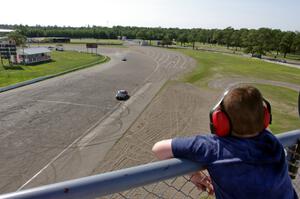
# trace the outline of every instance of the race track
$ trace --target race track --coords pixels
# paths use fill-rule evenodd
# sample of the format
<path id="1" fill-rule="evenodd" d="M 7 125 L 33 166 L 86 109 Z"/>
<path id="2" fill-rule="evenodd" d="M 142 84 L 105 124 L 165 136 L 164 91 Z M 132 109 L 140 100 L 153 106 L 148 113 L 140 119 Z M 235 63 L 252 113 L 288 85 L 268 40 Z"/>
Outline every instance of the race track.
<path id="1" fill-rule="evenodd" d="M 0 94 L 0 193 L 4 193 L 59 181 L 90 175 L 97 166 L 101 165 L 105 156 L 116 142 L 140 115 L 166 81 L 187 70 L 194 65 L 193 60 L 181 54 L 158 48 L 130 46 L 126 48 L 113 48 L 103 47 L 98 49 L 98 53 L 106 55 L 112 58 L 110 62 L 23 87 Z M 118 102 L 114 98 L 117 89 L 127 89 L 132 96 L 127 102 Z M 84 51 L 84 46 L 68 45 L 64 49 Z M 124 57 L 128 58 L 126 62 L 120 61 Z"/>

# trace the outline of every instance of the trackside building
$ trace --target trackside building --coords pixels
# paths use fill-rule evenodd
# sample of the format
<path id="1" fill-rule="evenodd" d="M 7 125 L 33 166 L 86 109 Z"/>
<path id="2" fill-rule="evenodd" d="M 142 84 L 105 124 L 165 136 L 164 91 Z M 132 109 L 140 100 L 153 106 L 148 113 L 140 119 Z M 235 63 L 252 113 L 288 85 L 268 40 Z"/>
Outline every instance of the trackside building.
<path id="1" fill-rule="evenodd" d="M 17 56 L 15 61 L 16 63 L 29 64 L 34 64 L 42 62 L 50 61 L 51 59 L 50 50 L 44 47 L 36 47 L 32 48 L 29 48 L 19 49 L 17 53 Z"/>

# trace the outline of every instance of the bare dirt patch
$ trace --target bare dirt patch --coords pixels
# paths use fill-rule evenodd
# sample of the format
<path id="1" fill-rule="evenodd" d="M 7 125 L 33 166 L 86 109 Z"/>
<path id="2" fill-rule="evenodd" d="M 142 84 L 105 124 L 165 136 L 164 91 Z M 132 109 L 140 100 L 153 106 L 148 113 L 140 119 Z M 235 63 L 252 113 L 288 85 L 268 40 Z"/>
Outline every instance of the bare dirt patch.
<path id="1" fill-rule="evenodd" d="M 141 115 L 133 124 L 122 137 L 106 155 L 102 164 L 97 167 L 92 174 L 100 173 L 130 167 L 151 162 L 156 160 L 151 151 L 153 144 L 159 140 L 179 136 L 186 136 L 209 132 L 209 121 L 208 114 L 210 108 L 219 96 L 219 92 L 198 88 L 190 84 L 178 82 L 170 82 L 165 87 L 153 100 L 151 104 L 147 107 Z"/>

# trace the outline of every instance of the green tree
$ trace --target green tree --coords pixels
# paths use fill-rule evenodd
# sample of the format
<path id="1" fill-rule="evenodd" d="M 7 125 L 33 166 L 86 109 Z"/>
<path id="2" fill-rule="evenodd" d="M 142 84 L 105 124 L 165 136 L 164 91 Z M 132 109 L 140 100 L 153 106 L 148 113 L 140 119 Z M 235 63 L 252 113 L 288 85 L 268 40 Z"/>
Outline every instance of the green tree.
<path id="1" fill-rule="evenodd" d="M 238 31 L 241 32 L 241 47 L 242 47 L 246 48 L 248 44 L 248 35 L 250 31 L 251 30 L 246 29 L 242 29 Z"/>
<path id="2" fill-rule="evenodd" d="M 151 46 L 152 42 L 152 41 L 155 37 L 154 31 L 152 30 L 150 30 L 146 32 L 146 39 L 149 40 Z"/>
<path id="3" fill-rule="evenodd" d="M 282 36 L 282 34 L 281 30 L 277 29 L 273 29 L 271 32 L 271 50 L 276 51 L 276 57 L 277 57 L 280 50 L 280 44 Z"/>
<path id="4" fill-rule="evenodd" d="M 258 49 L 254 46 L 256 46 L 256 38 L 258 37 L 257 30 L 253 29 L 250 29 L 246 37 L 243 38 L 243 44 L 245 48 L 245 52 L 247 53 L 251 53 L 253 55 Z"/>
<path id="5" fill-rule="evenodd" d="M 246 47 L 245 52 L 253 54 L 265 55 L 266 53 L 266 52 L 270 51 L 271 47 L 271 30 L 267 28 L 260 28 L 259 30 L 255 30 L 253 29 L 248 32 L 247 38 L 245 38 L 244 43 Z"/>
<path id="6" fill-rule="evenodd" d="M 234 30 L 233 28 L 229 27 L 222 30 L 218 29 L 190 29 L 168 28 L 160 28 L 162 27 L 151 28 L 127 26 L 116 26 L 111 28 L 107 27 L 94 26 L 82 27 L 69 27 L 47 26 L 40 26 L 38 25 L 34 26 L 12 25 L 0 25 L 2 28 L 15 29 L 24 36 L 31 37 L 55 37 L 59 36 L 63 37 L 80 38 L 114 39 L 118 36 L 125 36 L 129 39 L 134 39 L 138 38 L 150 40 L 166 40 L 166 34 L 170 41 L 175 40 L 183 44 L 190 42 L 194 44 L 195 40 L 204 43 L 226 45 L 228 49 L 230 46 L 244 48 L 246 52 L 264 54 L 269 51 L 281 52 L 285 54 L 292 52 L 299 53 L 299 33 L 291 32 L 285 32 L 278 30 L 272 30 L 268 28 L 261 28 L 257 30 L 253 29 L 246 29 Z M 17 41 L 18 45 L 21 42 Z"/>
<path id="7" fill-rule="evenodd" d="M 172 44 L 172 42 L 169 36 L 170 35 L 165 35 L 162 40 L 162 44 L 163 46 L 167 46 Z"/>
<path id="8" fill-rule="evenodd" d="M 8 39 L 11 40 L 13 40 L 16 44 L 18 46 L 24 45 L 26 42 L 26 37 L 23 35 L 18 31 L 12 31 L 14 32 L 10 32 L 8 35 Z"/>
<path id="9" fill-rule="evenodd" d="M 234 33 L 234 29 L 232 27 L 228 27 L 222 31 L 223 33 L 223 42 L 227 47 L 228 49 L 230 46 L 230 45 L 232 42 L 231 37 L 232 39 L 232 34 Z"/>
<path id="10" fill-rule="evenodd" d="M 178 40 L 181 44 L 181 47 L 183 43 L 185 46 L 185 42 L 186 44 L 188 42 L 188 38 L 187 34 L 183 33 L 179 35 Z"/>
<path id="11" fill-rule="evenodd" d="M 295 35 L 295 33 L 293 32 L 287 31 L 289 32 L 285 32 L 281 40 L 280 45 L 280 49 L 283 54 L 284 54 L 284 58 L 286 58 L 286 54 L 290 52 L 291 52 L 291 47 L 292 47 Z"/>
<path id="12" fill-rule="evenodd" d="M 272 47 L 272 34 L 271 29 L 267 28 L 260 28 L 259 30 L 258 28 L 256 43 L 256 47 L 258 50 L 257 54 L 263 55 L 270 51 Z"/>
<path id="13" fill-rule="evenodd" d="M 212 30 L 212 37 L 211 41 L 210 39 L 211 43 L 216 43 L 220 45 L 223 45 L 224 43 L 224 35 L 222 30 L 220 30 L 214 29 L 216 30 Z"/>
<path id="14" fill-rule="evenodd" d="M 200 29 L 197 33 L 197 41 L 202 42 L 204 44 L 208 43 L 209 41 L 209 37 L 210 33 L 209 35 L 209 30 L 204 29 Z"/>
<path id="15" fill-rule="evenodd" d="M 235 49 L 236 51 L 238 47 L 241 47 L 241 31 L 235 30 L 232 34 L 230 40 L 231 41 L 230 45 L 235 47 Z"/>
<path id="16" fill-rule="evenodd" d="M 139 30 L 136 35 L 136 38 L 144 40 L 148 37 L 147 36 L 146 31 L 142 30 Z"/>
<path id="17" fill-rule="evenodd" d="M 295 36 L 293 41 L 292 48 L 295 53 L 300 53 L 300 34 L 298 31 Z"/>
<path id="18" fill-rule="evenodd" d="M 192 43 L 193 50 L 194 49 L 195 49 L 196 35 L 197 34 L 191 33 L 188 35 L 188 42 Z"/>

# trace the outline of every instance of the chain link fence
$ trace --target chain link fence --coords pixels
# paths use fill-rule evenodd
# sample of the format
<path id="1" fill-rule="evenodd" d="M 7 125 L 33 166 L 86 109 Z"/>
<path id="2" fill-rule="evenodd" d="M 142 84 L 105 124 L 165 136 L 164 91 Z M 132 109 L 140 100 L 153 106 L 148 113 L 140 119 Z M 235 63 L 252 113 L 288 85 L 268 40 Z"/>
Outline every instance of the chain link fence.
<path id="1" fill-rule="evenodd" d="M 287 159 L 289 167 L 289 174 L 292 180 L 293 184 L 294 187 L 299 197 L 300 193 L 300 178 L 299 169 L 298 171 L 300 164 L 300 143 L 298 139 L 297 144 L 297 145 L 290 146 L 292 147 L 287 147 L 285 148 L 287 156 Z"/>
<path id="2" fill-rule="evenodd" d="M 121 193 L 114 194 L 109 196 L 103 197 L 101 198 L 112 199 L 146 199 L 150 198 L 171 199 L 169 198 L 176 199 L 188 198 L 191 199 L 195 198 L 199 199 L 213 198 L 215 197 L 209 195 L 206 191 L 198 190 L 194 184 L 191 181 L 189 176 L 180 176 L 182 177 L 177 177 L 169 180 L 163 181 L 153 184 L 126 191 Z"/>
<path id="3" fill-rule="evenodd" d="M 11 193 L 0 195 L 0 199 L 29 199 L 51 199 L 49 198 L 62 199 L 102 198 L 109 199 L 111 198 L 116 199 L 132 199 L 165 198 L 180 199 L 185 198 L 210 199 L 215 197 L 209 195 L 207 191 L 198 190 L 196 186 L 191 181 L 189 174 L 193 173 L 202 169 L 204 165 L 187 160 L 174 158 L 172 159 L 150 163 L 106 173 L 86 177 L 58 183 L 43 186 Z M 300 195 L 300 178 L 298 170 L 300 163 L 300 129 L 276 135 L 285 148 L 289 171 L 294 187 L 298 195 Z"/>
<path id="4" fill-rule="evenodd" d="M 209 195 L 207 191 L 199 190 L 191 181 L 191 177 L 187 175 L 178 177 L 168 180 L 130 190 L 124 192 L 111 195 L 101 198 L 110 199 L 147 199 L 151 198 L 168 199 L 172 198 L 173 199 L 180 199 L 184 198 L 191 199 L 212 199 L 216 197 Z M 293 185 L 298 195 L 300 194 L 300 178 L 299 174 L 298 169 L 300 165 L 300 144 L 298 140 L 298 144 L 290 147 L 285 147 L 286 155 L 289 167 L 289 174 L 292 180 Z M 208 172 L 203 171 L 201 172 L 207 176 L 209 176 Z"/>

